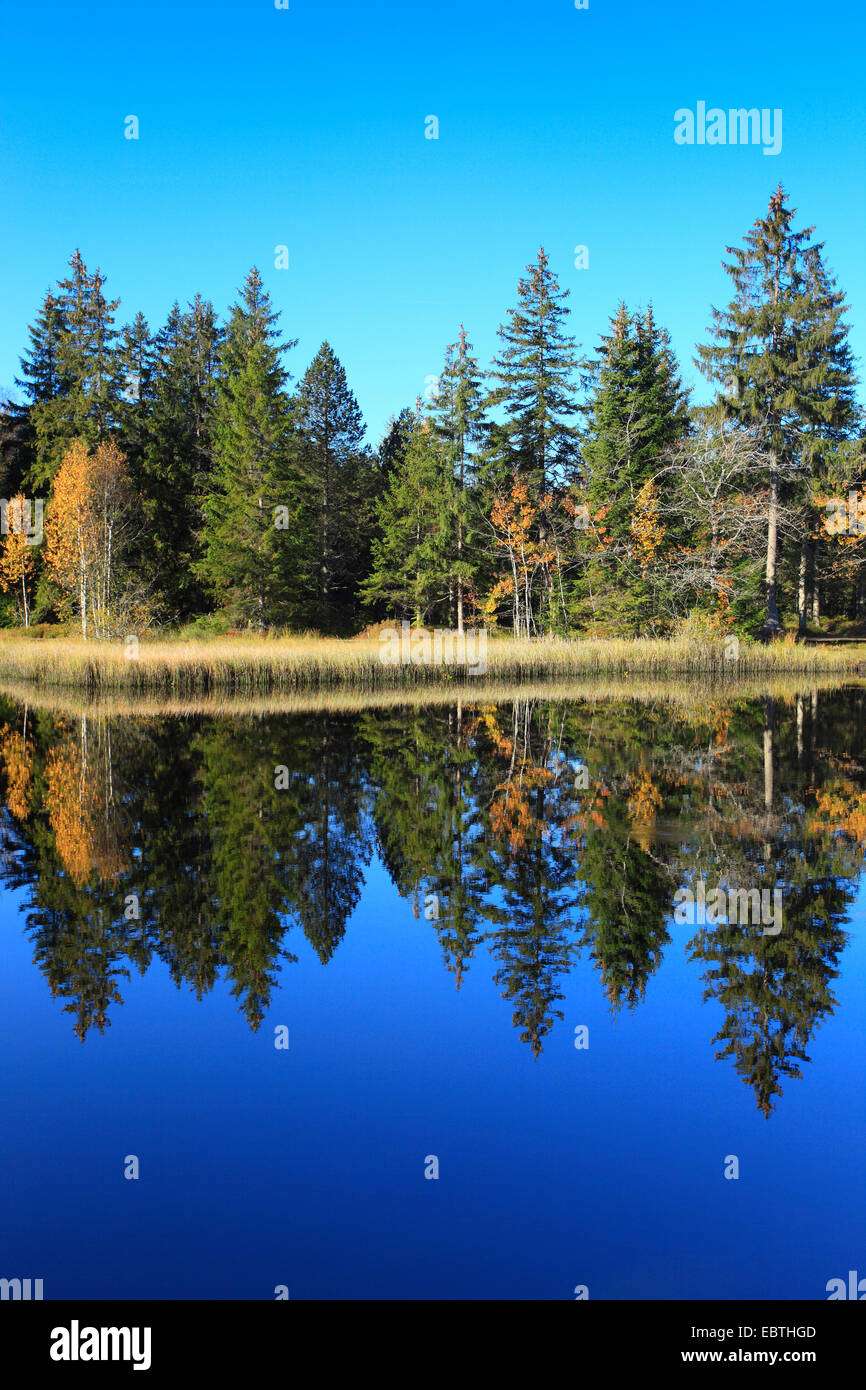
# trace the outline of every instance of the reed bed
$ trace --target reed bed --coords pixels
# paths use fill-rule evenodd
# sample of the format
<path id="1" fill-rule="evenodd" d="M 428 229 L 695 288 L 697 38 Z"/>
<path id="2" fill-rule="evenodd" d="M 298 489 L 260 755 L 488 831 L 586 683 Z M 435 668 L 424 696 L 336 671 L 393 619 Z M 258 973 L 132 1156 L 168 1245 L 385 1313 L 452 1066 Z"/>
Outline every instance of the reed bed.
<path id="1" fill-rule="evenodd" d="M 723 642 L 640 639 L 542 639 L 519 642 L 501 637 L 488 640 L 485 671 L 475 674 L 465 665 L 383 665 L 380 644 L 374 637 L 347 640 L 311 637 L 242 637 L 197 639 L 141 640 L 137 658 L 130 658 L 123 642 L 82 641 L 71 637 L 37 641 L 14 635 L 0 635 L 0 679 L 42 687 L 183 697 L 217 691 L 245 695 L 285 691 L 375 691 L 481 685 L 485 680 L 518 684 L 583 677 L 680 677 L 691 681 L 736 682 L 744 676 L 795 675 L 807 678 L 828 675 L 844 678 L 866 674 L 866 643 L 826 648 L 781 642 L 770 645 L 741 642 L 738 660 L 727 659 Z"/>

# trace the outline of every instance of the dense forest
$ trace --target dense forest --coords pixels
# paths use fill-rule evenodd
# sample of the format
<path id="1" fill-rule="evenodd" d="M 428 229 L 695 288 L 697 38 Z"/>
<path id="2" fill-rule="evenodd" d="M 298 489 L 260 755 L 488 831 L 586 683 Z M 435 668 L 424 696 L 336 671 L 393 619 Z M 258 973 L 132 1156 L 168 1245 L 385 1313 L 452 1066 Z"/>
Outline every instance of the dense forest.
<path id="1" fill-rule="evenodd" d="M 485 372 L 461 323 L 428 396 L 396 412 L 376 450 L 366 444 L 364 420 L 340 360 L 326 340 L 298 380 L 285 363 L 298 342 L 285 334 L 257 269 L 250 271 L 225 323 L 200 294 L 154 332 L 140 312 L 121 327 L 101 270 L 90 271 L 78 251 L 33 318 L 15 400 L 0 404 L 0 489 L 3 493 L 0 624 L 74 624 L 84 637 L 111 637 L 166 626 L 200 632 L 295 630 L 350 635 L 388 617 L 452 628 L 481 625 L 526 637 L 548 633 L 598 636 L 751 634 L 769 637 L 824 621 L 860 625 L 866 617 L 866 467 L 844 298 L 809 227 L 799 228 L 781 185 L 738 247 L 727 247 L 731 302 L 710 312 L 710 329 L 694 360 L 716 393 L 711 405 L 692 405 L 666 331 L 649 308 L 618 304 L 593 356 L 570 334 L 567 298 L 542 248 L 518 283 L 516 302 L 499 329 L 500 348 Z"/>

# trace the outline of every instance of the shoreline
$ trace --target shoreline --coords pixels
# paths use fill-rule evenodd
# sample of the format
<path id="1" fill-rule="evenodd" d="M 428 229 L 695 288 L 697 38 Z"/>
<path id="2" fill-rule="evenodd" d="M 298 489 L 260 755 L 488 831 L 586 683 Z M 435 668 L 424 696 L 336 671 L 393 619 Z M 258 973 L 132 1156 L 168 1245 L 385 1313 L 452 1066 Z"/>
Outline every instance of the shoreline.
<path id="1" fill-rule="evenodd" d="M 828 678 L 844 681 L 866 678 L 866 642 L 828 646 L 806 645 L 783 641 L 767 646 L 742 640 L 734 660 L 725 641 L 702 642 L 686 639 L 539 639 L 521 642 L 495 636 L 486 645 L 484 669 L 463 664 L 382 664 L 382 647 L 376 638 L 262 637 L 141 639 L 130 656 L 129 641 L 86 641 L 70 637 L 30 638 L 0 636 L 0 682 L 38 689 L 74 690 L 88 695 L 117 693 L 170 697 L 223 695 L 232 696 L 334 692 L 369 696 L 439 690 L 468 698 L 490 685 L 518 686 L 578 680 L 673 680 L 736 689 L 746 678 Z"/>

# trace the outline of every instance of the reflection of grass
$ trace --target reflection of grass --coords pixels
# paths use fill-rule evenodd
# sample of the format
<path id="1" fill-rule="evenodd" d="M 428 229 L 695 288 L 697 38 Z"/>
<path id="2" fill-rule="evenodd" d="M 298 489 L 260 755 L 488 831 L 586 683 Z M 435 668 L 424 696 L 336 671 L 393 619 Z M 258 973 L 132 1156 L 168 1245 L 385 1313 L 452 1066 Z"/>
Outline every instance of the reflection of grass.
<path id="1" fill-rule="evenodd" d="M 128 659 L 123 642 L 86 642 L 72 638 L 39 641 L 0 633 L 0 678 L 56 687 L 160 693 L 180 696 L 218 690 L 239 694 L 299 690 L 339 689 L 372 691 L 481 683 L 463 667 L 382 665 L 376 638 L 346 640 L 311 637 L 237 637 L 202 639 L 141 640 L 138 659 Z M 866 642 L 838 648 L 807 647 L 781 641 L 768 646 L 742 642 L 738 661 L 726 660 L 723 643 L 676 640 L 546 640 L 515 642 L 502 636 L 488 641 L 486 679 L 518 683 L 544 679 L 607 676 L 668 676 L 736 682 L 744 675 L 798 674 L 803 676 L 866 674 Z"/>
<path id="2" fill-rule="evenodd" d="M 240 694 L 223 690 L 185 695 L 153 692 L 83 691 L 72 688 L 34 688 L 30 682 L 0 679 L 0 697 L 62 715 L 142 718 L 212 716 L 236 717 L 286 714 L 359 713 L 365 710 L 410 708 L 463 703 L 468 707 L 499 704 L 514 700 L 619 703 L 630 701 L 674 707 L 690 720 L 710 717 L 719 704 L 770 697 L 787 702 L 804 693 L 837 690 L 843 685 L 860 685 L 859 681 L 827 674 L 805 680 L 802 676 L 746 677 L 734 683 L 698 682 L 658 677 L 651 682 L 610 678 L 532 681 L 515 683 L 476 680 L 447 686 L 423 686 L 412 689 L 281 691 Z"/>

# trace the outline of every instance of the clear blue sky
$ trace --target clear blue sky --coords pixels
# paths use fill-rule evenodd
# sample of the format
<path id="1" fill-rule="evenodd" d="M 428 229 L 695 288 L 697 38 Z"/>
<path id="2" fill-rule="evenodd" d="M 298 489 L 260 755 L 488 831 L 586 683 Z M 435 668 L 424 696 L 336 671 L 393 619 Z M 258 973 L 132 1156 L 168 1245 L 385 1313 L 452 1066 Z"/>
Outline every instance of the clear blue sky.
<path id="1" fill-rule="evenodd" d="M 592 350 L 619 300 L 653 304 L 670 330 L 688 383 L 701 382 L 691 363 L 693 344 L 706 336 L 710 304 L 728 302 L 729 282 L 720 267 L 726 243 L 739 242 L 781 178 L 804 222 L 813 223 L 851 304 L 852 345 L 864 357 L 864 11 L 859 1 L 697 4 L 690 0 L 595 0 L 582 12 L 569 0 L 449 0 L 418 4 L 349 0 L 291 0 L 287 11 L 266 0 L 117 4 L 19 3 L 4 13 L 0 132 L 0 385 L 11 386 L 33 314 L 78 245 L 90 267 L 101 266 L 124 319 L 139 309 L 158 327 L 176 297 L 183 303 L 199 290 L 224 312 L 251 265 L 259 265 L 288 335 L 301 339 L 288 364 L 297 378 L 325 337 L 343 360 L 375 443 L 391 414 L 423 392 L 463 319 L 485 366 L 524 268 L 542 243 L 571 299 L 573 332 Z M 783 109 L 783 151 L 768 157 L 760 146 L 680 147 L 673 140 L 675 110 L 711 106 Z M 139 116 L 140 140 L 124 139 L 124 117 Z M 290 269 L 273 269 L 277 244 L 289 246 Z M 574 269 L 575 245 L 589 246 L 589 270 Z M 440 119 L 439 141 L 423 137 L 427 115 Z"/>

